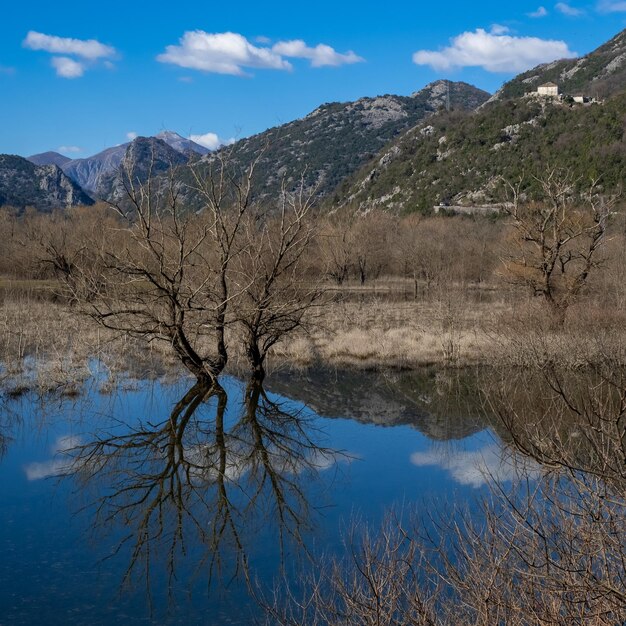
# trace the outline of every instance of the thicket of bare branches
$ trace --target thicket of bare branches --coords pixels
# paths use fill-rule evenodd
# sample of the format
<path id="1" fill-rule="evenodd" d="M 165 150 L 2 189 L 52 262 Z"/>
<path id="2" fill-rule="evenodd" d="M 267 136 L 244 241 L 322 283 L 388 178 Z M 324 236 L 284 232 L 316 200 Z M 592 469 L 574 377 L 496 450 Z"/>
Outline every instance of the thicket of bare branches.
<path id="1" fill-rule="evenodd" d="M 598 194 L 597 181 L 592 181 L 586 194 L 581 198 L 574 193 L 577 182 L 569 172 L 554 169 L 537 179 L 543 192 L 540 201 L 522 201 L 519 189 L 522 181 L 516 184 L 506 183 L 512 200 L 505 210 L 511 219 L 513 231 L 509 240 L 512 248 L 507 255 L 505 262 L 508 271 L 513 279 L 530 287 L 535 296 L 539 296 L 546 302 L 559 324 L 563 324 L 567 309 L 579 296 L 587 284 L 589 276 L 601 263 L 600 254 L 601 248 L 605 242 L 609 219 L 616 203 L 616 197 L 606 198 Z"/>
<path id="2" fill-rule="evenodd" d="M 478 512 L 455 509 L 417 518 L 389 515 L 381 526 L 364 530 L 354 525 L 347 535 L 342 555 L 317 559 L 297 583 L 281 584 L 265 602 L 269 623 L 288 625 L 369 624 L 373 625 L 490 626 L 501 624 L 520 626 L 564 626 L 568 625 L 613 626 L 626 621 L 626 378 L 623 366 L 608 358 L 600 365 L 594 363 L 591 370 L 574 372 L 544 363 L 542 367 L 514 376 L 493 377 L 482 388 L 495 428 L 514 453 L 508 456 L 518 477 L 512 486 L 489 475 L 489 492 Z"/>

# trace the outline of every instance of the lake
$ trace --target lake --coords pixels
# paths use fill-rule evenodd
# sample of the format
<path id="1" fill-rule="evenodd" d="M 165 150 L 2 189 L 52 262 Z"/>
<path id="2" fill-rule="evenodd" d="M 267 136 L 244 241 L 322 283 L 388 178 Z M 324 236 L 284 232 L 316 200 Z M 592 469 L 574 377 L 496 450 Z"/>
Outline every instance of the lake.
<path id="1" fill-rule="evenodd" d="M 114 393 L 101 393 L 95 378 L 79 398 L 3 398 L 0 427 L 0 625 L 55 624 L 249 624 L 260 610 L 249 589 L 270 588 L 281 573 L 289 581 L 308 554 L 341 552 L 342 533 L 351 525 L 378 524 L 390 507 L 427 513 L 455 504 L 470 507 L 486 489 L 487 476 L 508 484 L 517 467 L 482 408 L 475 373 L 426 370 L 415 373 L 376 374 L 353 371 L 285 372 L 270 376 L 263 387 L 225 376 L 219 389 L 202 389 L 186 378 L 172 384 L 161 381 L 126 382 Z"/>

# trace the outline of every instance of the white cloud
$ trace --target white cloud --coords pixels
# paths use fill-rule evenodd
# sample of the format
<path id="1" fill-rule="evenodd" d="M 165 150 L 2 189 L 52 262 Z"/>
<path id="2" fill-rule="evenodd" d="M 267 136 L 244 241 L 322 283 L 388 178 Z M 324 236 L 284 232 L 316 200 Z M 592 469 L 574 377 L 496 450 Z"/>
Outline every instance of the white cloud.
<path id="1" fill-rule="evenodd" d="M 506 34 L 510 32 L 510 28 L 506 26 L 498 24 L 492 24 L 491 28 L 490 29 L 491 34 L 498 35 Z"/>
<path id="2" fill-rule="evenodd" d="M 181 67 L 216 73 L 245 76 L 244 68 L 290 70 L 292 66 L 280 56 L 268 48 L 256 47 L 240 34 L 230 32 L 222 33 L 207 33 L 200 30 L 185 32 L 179 41 L 179 45 L 167 45 L 165 52 L 157 56 L 158 62 L 174 64 Z"/>
<path id="3" fill-rule="evenodd" d="M 130 131 L 126 133 L 126 138 L 131 141 L 132 141 L 138 137 L 138 133 L 134 131 Z"/>
<path id="4" fill-rule="evenodd" d="M 73 146 L 69 145 L 71 146 L 59 146 L 57 149 L 58 152 L 63 153 L 71 153 L 73 154 L 82 152 L 82 148 L 81 148 L 77 146 Z"/>
<path id="5" fill-rule="evenodd" d="M 488 33 L 483 28 L 472 32 L 465 32 L 452 39 L 451 45 L 438 51 L 421 50 L 413 54 L 413 62 L 418 65 L 428 65 L 437 71 L 466 67 L 480 67 L 490 72 L 520 72 L 531 68 L 541 63 L 549 62 L 557 59 L 575 57 L 576 53 L 570 50 L 565 41 L 553 40 L 546 40 L 534 37 L 520 37 L 503 34 Z"/>
<path id="6" fill-rule="evenodd" d="M 254 38 L 257 43 L 266 45 L 271 43 L 272 40 L 268 37 L 264 36 L 258 36 Z"/>
<path id="7" fill-rule="evenodd" d="M 223 145 L 230 145 L 234 143 L 236 139 L 232 138 L 225 140 L 221 139 L 216 133 L 209 132 L 204 134 L 193 134 L 189 136 L 190 140 L 198 144 L 211 150 L 215 150 Z"/>
<path id="8" fill-rule="evenodd" d="M 231 32 L 221 33 L 209 33 L 199 30 L 185 32 L 177 45 L 169 45 L 162 54 L 156 56 L 159 62 L 177 65 L 181 67 L 216 73 L 245 76 L 248 68 L 259 69 L 291 70 L 292 66 L 287 58 L 304 58 L 310 61 L 312 67 L 335 66 L 363 61 L 363 59 L 351 51 L 339 53 L 325 43 L 312 47 L 301 40 L 281 41 L 268 48 L 269 40 L 257 37 L 256 41 L 263 45 L 254 45 L 241 34 Z"/>
<path id="9" fill-rule="evenodd" d="M 574 17 L 582 15 L 584 12 L 583 10 L 576 8 L 564 2 L 560 2 L 555 5 L 555 10 L 556 10 L 565 15 Z"/>
<path id="10" fill-rule="evenodd" d="M 117 55 L 116 51 L 113 47 L 103 44 L 96 40 L 83 40 L 71 38 L 66 38 L 40 33 L 36 31 L 29 31 L 23 42 L 23 46 L 32 50 L 43 51 L 59 56 L 53 56 L 50 63 L 55 69 L 58 76 L 70 79 L 82 77 L 88 66 L 100 62 L 107 68 L 111 69 L 115 66 L 108 59 Z"/>
<path id="11" fill-rule="evenodd" d="M 314 47 L 307 46 L 303 40 L 279 41 L 272 48 L 273 51 L 283 56 L 297 58 L 304 58 L 310 60 L 312 67 L 336 66 L 357 63 L 365 60 L 352 51 L 342 54 L 337 52 L 330 46 L 323 44 L 319 44 Z"/>
<path id="12" fill-rule="evenodd" d="M 24 47 L 34 50 L 39 50 L 48 52 L 54 54 L 73 55 L 90 60 L 94 60 L 111 57 L 115 56 L 116 52 L 114 48 L 101 43 L 95 39 L 85 40 L 67 38 L 44 34 L 34 31 L 29 31 L 23 43 Z"/>
<path id="13" fill-rule="evenodd" d="M 626 12 L 626 1 L 622 0 L 600 0 L 597 6 L 598 10 L 602 13 L 622 12 Z"/>
<path id="14" fill-rule="evenodd" d="M 81 77 L 85 71 L 85 67 L 82 63 L 68 57 L 53 57 L 51 60 L 51 64 L 55 69 L 57 75 L 61 77 L 71 79 Z"/>
<path id="15" fill-rule="evenodd" d="M 4 75 L 11 76 L 15 74 L 17 70 L 13 67 L 6 66 L 0 65 L 0 75 Z"/>
<path id="16" fill-rule="evenodd" d="M 547 10 L 544 6 L 540 6 L 537 10 L 529 13 L 527 15 L 532 18 L 540 18 L 544 17 L 548 15 L 548 11 Z"/>

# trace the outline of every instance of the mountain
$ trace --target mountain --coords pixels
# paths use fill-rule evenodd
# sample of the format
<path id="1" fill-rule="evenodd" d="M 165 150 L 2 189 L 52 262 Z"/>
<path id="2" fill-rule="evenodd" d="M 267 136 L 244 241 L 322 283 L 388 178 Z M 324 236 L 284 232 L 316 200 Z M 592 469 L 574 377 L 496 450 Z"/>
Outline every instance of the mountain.
<path id="1" fill-rule="evenodd" d="M 373 98 L 363 98 L 353 102 L 324 104 L 305 117 L 241 140 L 217 154 L 227 155 L 231 164 L 244 170 L 258 158 L 255 173 L 253 193 L 256 198 L 276 198 L 279 194 L 283 177 L 287 177 L 287 186 L 294 188 L 299 180 L 304 175 L 305 184 L 321 197 L 331 194 L 340 182 L 356 171 L 392 139 L 449 104 L 454 109 L 473 110 L 490 98 L 488 93 L 462 82 L 437 81 L 410 96 L 385 95 Z M 218 157 L 211 153 L 203 159 L 208 162 Z"/>
<path id="2" fill-rule="evenodd" d="M 626 91 L 600 104 L 582 105 L 536 98 L 526 98 L 494 102 L 474 113 L 442 112 L 409 131 L 378 154 L 376 159 L 342 184 L 334 199 L 334 207 L 343 206 L 359 212 L 376 206 L 398 212 L 431 211 L 435 205 L 442 204 L 474 206 L 502 201 L 501 176 L 514 182 L 524 175 L 524 190 L 530 193 L 536 191 L 537 184 L 532 175 L 540 175 L 552 167 L 569 168 L 578 180 L 581 190 L 588 186 L 590 180 L 598 178 L 606 192 L 617 192 L 623 184 L 626 167 L 626 137 L 624 119 L 626 108 Z"/>
<path id="3" fill-rule="evenodd" d="M 580 58 L 560 60 L 541 65 L 519 75 L 504 85 L 494 96 L 493 100 L 500 100 L 520 97 L 526 93 L 535 91 L 538 86 L 547 82 L 554 82 L 559 86 L 561 93 L 572 95 L 581 94 L 598 98 L 606 98 L 622 90 L 626 84 L 626 29 L 589 54 Z"/>
<path id="4" fill-rule="evenodd" d="M 47 211 L 58 208 L 80 205 L 93 205 L 93 200 L 54 164 L 39 166 L 24 158 L 13 155 L 0 155 L 0 206 L 7 205 L 22 209 L 29 205 L 41 211 Z"/>
<path id="5" fill-rule="evenodd" d="M 130 174 L 135 182 L 143 183 L 151 177 L 157 177 L 167 172 L 173 167 L 183 165 L 189 162 L 189 155 L 184 154 L 157 137 L 138 137 L 125 146 L 125 150 L 116 168 L 100 174 L 96 191 L 99 198 L 114 201 L 122 200 L 125 194 L 123 172 Z"/>
<path id="6" fill-rule="evenodd" d="M 128 143 L 106 149 L 99 153 L 90 157 L 72 160 L 64 164 L 62 168 L 65 174 L 81 187 L 92 194 L 96 197 L 101 197 L 101 187 L 103 177 L 108 176 L 118 170 L 129 144 Z"/>
<path id="7" fill-rule="evenodd" d="M 73 181 L 96 197 L 101 198 L 107 197 L 111 191 L 111 186 L 126 155 L 129 147 L 139 140 L 143 142 L 146 138 L 139 137 L 131 142 L 118 145 L 107 149 L 90 157 L 68 161 L 62 165 L 62 169 Z M 170 147 L 176 152 L 185 156 L 185 162 L 189 156 L 199 155 L 205 155 L 211 151 L 202 146 L 172 131 L 163 131 L 154 138 Z M 174 155 L 172 160 L 178 163 L 182 162 L 178 155 Z M 136 158 L 140 153 L 134 152 Z M 146 154 L 142 156 L 150 156 Z"/>
<path id="8" fill-rule="evenodd" d="M 156 138 L 161 140 L 179 152 L 186 154 L 194 154 L 205 155 L 209 153 L 209 149 L 189 139 L 183 137 L 177 133 L 172 131 L 163 131 L 156 135 Z"/>
<path id="9" fill-rule="evenodd" d="M 27 157 L 28 160 L 38 166 L 45 165 L 54 165 L 61 167 L 67 163 L 71 161 L 71 159 L 63 155 L 53 151 L 49 151 Z"/>

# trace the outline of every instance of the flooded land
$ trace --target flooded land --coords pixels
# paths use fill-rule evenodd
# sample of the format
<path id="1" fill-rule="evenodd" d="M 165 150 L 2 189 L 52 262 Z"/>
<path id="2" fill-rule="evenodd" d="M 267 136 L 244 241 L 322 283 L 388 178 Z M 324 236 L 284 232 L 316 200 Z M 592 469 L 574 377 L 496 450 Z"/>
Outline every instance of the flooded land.
<path id="1" fill-rule="evenodd" d="M 298 573 L 312 567 L 311 559 L 342 554 L 346 528 L 356 522 L 361 528 L 377 526 L 388 512 L 431 514 L 457 505 L 473 508 L 491 480 L 510 490 L 521 474 L 532 477 L 537 463 L 525 461 L 504 442 L 495 423 L 487 421 L 476 385 L 481 373 L 428 370 L 412 373 L 384 375 L 331 370 L 276 375 L 261 385 L 227 376 L 219 388 L 208 389 L 185 379 L 173 383 L 132 381 L 112 393 L 101 393 L 96 377 L 80 397 L 60 399 L 30 394 L 3 401 L 1 424 L 0 513 L 2 563 L 0 569 L 2 624 L 37 624 L 44 613 L 48 624 L 87 623 L 248 624 L 262 613 L 255 595 L 271 593 L 273 584 L 286 580 L 296 585 Z"/>

